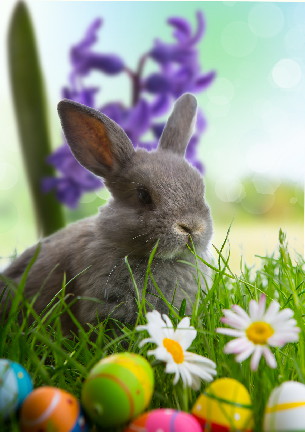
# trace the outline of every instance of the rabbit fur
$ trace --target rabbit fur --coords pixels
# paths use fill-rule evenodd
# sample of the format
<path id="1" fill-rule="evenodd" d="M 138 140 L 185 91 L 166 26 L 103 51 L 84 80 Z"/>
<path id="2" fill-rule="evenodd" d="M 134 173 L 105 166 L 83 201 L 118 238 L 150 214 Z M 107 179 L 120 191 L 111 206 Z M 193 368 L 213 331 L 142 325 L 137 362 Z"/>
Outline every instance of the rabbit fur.
<path id="1" fill-rule="evenodd" d="M 64 276 L 69 283 L 65 291 L 75 296 L 98 298 L 100 302 L 81 299 L 74 306 L 73 313 L 82 324 L 94 322 L 97 316 L 102 319 L 108 316 L 126 323 L 133 323 L 136 319 L 137 310 L 134 285 L 125 261 L 126 255 L 138 287 L 141 293 L 150 253 L 158 241 L 157 251 L 152 263 L 152 273 L 156 282 L 166 298 L 178 308 L 185 297 L 187 304 L 187 311 L 190 312 L 198 287 L 195 268 L 179 261 L 184 260 L 194 264 L 194 257 L 186 246 L 192 241 L 199 256 L 208 259 L 208 248 L 212 233 L 212 221 L 209 208 L 204 199 L 204 187 L 200 174 L 183 158 L 196 118 L 197 102 L 192 94 L 184 94 L 177 101 L 165 127 L 156 151 L 148 152 L 142 149 L 135 150 L 127 135 L 116 123 L 100 112 L 70 100 L 63 100 L 57 105 L 63 131 L 75 157 L 84 167 L 103 179 L 112 196 L 108 204 L 102 207 L 97 215 L 72 224 L 50 236 L 41 240 L 41 250 L 29 273 L 24 294 L 30 298 L 39 292 L 34 308 L 40 312 L 61 288 Z M 3 272 L 5 276 L 18 282 L 36 249 L 37 245 L 28 249 Z M 146 297 L 149 305 L 161 312 L 167 311 L 165 304 L 149 280 Z M 209 269 L 201 264 L 200 270 L 207 275 Z M 71 324 L 68 320 L 64 324 L 68 329 Z"/>

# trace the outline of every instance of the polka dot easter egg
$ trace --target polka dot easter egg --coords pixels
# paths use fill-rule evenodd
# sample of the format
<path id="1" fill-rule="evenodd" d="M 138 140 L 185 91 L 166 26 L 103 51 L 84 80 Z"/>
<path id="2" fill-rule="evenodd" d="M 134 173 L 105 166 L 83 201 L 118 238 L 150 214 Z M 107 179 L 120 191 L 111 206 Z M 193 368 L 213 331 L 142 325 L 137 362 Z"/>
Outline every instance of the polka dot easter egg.
<path id="1" fill-rule="evenodd" d="M 45 386 L 36 389 L 27 397 L 22 405 L 20 415 L 20 426 L 21 432 L 88 432 L 89 430 L 77 399 L 71 394 L 58 388 Z"/>
<path id="2" fill-rule="evenodd" d="M 97 363 L 90 372 L 83 386 L 81 398 L 85 411 L 93 422 L 105 427 L 117 426 L 126 422 L 140 414 L 148 405 L 152 395 L 154 383 L 153 371 L 149 363 L 140 355 L 129 353 L 123 353 L 110 356 Z"/>
<path id="3" fill-rule="evenodd" d="M 265 410 L 263 426 L 264 432 L 276 432 L 305 431 L 305 385 L 294 381 L 287 381 L 282 384 L 273 390 L 270 396 Z"/>
<path id="4" fill-rule="evenodd" d="M 19 408 L 21 404 L 28 394 L 32 391 L 33 387 L 31 379 L 27 371 L 18 363 L 5 359 L 0 359 L 0 417 L 4 418 L 7 417 Z"/>
<path id="5" fill-rule="evenodd" d="M 251 401 L 249 393 L 245 387 L 235 379 L 227 378 L 222 378 L 216 380 L 208 386 L 205 392 L 199 396 L 193 408 L 192 412 L 199 421 L 205 430 L 212 432 L 224 432 L 228 431 L 251 432 L 253 425 L 253 415 Z"/>
<path id="6" fill-rule="evenodd" d="M 194 416 L 190 414 L 184 412 L 171 409 L 157 409 L 142 415 L 132 422 L 124 431 L 125 432 L 197 432 L 202 432 L 201 426 Z"/>

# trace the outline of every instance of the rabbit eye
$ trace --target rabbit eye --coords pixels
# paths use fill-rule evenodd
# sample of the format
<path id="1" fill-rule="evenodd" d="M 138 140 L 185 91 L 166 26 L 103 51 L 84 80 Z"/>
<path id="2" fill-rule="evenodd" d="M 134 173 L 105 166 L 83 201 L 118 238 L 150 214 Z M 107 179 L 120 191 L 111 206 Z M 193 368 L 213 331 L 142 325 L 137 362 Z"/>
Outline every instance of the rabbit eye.
<path id="1" fill-rule="evenodd" d="M 147 189 L 141 187 L 137 189 L 138 194 L 138 198 L 141 203 L 145 205 L 149 205 L 153 203 L 151 196 Z"/>

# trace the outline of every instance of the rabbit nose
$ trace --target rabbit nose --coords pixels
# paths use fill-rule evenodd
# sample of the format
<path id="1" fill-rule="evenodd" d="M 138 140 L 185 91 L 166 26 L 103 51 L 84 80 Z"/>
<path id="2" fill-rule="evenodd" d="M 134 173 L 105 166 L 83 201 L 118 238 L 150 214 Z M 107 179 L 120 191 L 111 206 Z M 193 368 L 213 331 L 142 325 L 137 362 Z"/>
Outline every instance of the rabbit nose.
<path id="1" fill-rule="evenodd" d="M 178 231 L 179 231 L 184 234 L 192 234 L 192 230 L 187 225 L 183 224 L 177 224 L 177 227 Z"/>
<path id="2" fill-rule="evenodd" d="M 204 228 L 203 224 L 189 223 L 176 223 L 174 226 L 174 230 L 179 234 L 187 235 L 191 235 L 200 234 L 204 229 Z"/>

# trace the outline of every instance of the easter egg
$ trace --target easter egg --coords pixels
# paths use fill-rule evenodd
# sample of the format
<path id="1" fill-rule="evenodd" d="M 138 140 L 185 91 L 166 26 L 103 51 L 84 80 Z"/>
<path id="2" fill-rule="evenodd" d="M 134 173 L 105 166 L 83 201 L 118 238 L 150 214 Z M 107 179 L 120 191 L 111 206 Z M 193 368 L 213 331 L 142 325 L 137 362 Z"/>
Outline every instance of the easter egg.
<path id="1" fill-rule="evenodd" d="M 148 405 L 152 395 L 154 383 L 153 371 L 149 363 L 140 355 L 129 353 L 121 353 L 104 358 L 93 367 L 83 385 L 81 399 L 85 410 L 91 420 L 101 426 L 114 426 L 122 424 L 140 414 Z"/>
<path id="2" fill-rule="evenodd" d="M 85 422 L 84 414 L 81 411 L 79 402 L 73 395 L 63 390 L 53 387 L 44 386 L 36 389 L 31 393 L 27 397 L 22 405 L 20 413 L 20 428 L 22 432 L 45 432 L 49 431 L 56 432 L 86 432 L 89 430 Z"/>
<path id="3" fill-rule="evenodd" d="M 287 381 L 274 389 L 271 393 L 265 409 L 263 427 L 264 432 L 276 432 L 305 431 L 305 385 L 294 381 Z"/>
<path id="4" fill-rule="evenodd" d="M 202 430 L 200 425 L 197 419 L 193 416 L 185 412 L 179 411 L 172 409 L 157 409 L 142 415 L 133 421 L 123 432 L 184 432 L 188 431 L 193 432 L 201 432 Z"/>
<path id="5" fill-rule="evenodd" d="M 33 387 L 30 376 L 26 370 L 18 363 L 5 359 L 0 359 L 0 417 L 7 417 L 19 408 L 21 404 L 28 394 L 32 391 Z"/>
<path id="6" fill-rule="evenodd" d="M 246 388 L 236 380 L 231 378 L 222 378 L 216 380 L 208 386 L 205 392 L 199 396 L 192 410 L 193 414 L 206 429 L 212 432 L 224 432 L 232 430 L 247 432 L 251 431 L 253 427 L 253 415 L 250 395 Z"/>

